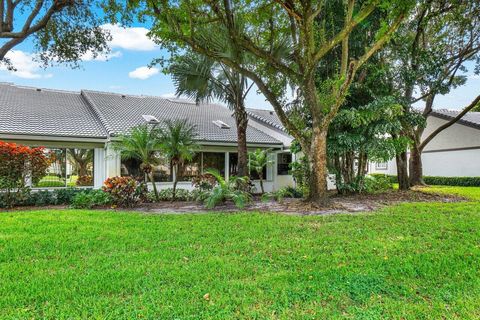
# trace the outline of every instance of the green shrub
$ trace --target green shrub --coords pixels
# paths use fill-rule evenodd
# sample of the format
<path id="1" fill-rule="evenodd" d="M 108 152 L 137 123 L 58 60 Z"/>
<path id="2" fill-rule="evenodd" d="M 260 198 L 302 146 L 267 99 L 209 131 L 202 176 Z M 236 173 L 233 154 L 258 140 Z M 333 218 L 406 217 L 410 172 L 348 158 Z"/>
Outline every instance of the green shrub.
<path id="1" fill-rule="evenodd" d="M 177 189 L 176 192 L 176 200 L 185 201 L 187 201 L 192 200 L 192 196 L 190 191 L 185 189 Z M 171 188 L 166 188 L 168 189 L 163 189 L 158 192 L 160 201 L 171 201 L 173 198 L 173 189 Z"/>
<path id="2" fill-rule="evenodd" d="M 57 187 L 64 187 L 66 186 L 64 181 L 59 181 L 43 180 L 45 181 L 39 181 L 35 186 L 36 188 L 40 188 Z"/>
<path id="3" fill-rule="evenodd" d="M 78 209 L 90 209 L 97 206 L 103 206 L 108 205 L 112 203 L 112 199 L 110 195 L 102 190 L 86 190 L 76 194 L 73 198 L 71 202 L 71 207 Z"/>
<path id="4" fill-rule="evenodd" d="M 425 183 L 428 185 L 438 185 L 453 186 L 480 187 L 480 177 L 452 177 L 430 176 L 424 176 L 423 178 Z M 387 175 L 387 176 L 393 184 L 397 182 L 397 177 L 394 175 Z M 375 177 L 379 176 L 386 176 L 382 174 L 372 174 L 370 175 Z"/>
<path id="5" fill-rule="evenodd" d="M 272 199 L 276 201 L 281 201 L 286 198 L 302 198 L 303 194 L 302 190 L 288 186 L 280 189 L 279 190 L 262 195 L 262 200 L 265 201 Z"/>
<path id="6" fill-rule="evenodd" d="M 386 175 L 377 175 L 373 176 L 371 175 L 367 175 L 364 180 L 364 191 L 367 193 L 379 193 L 387 191 L 393 189 L 393 184 L 390 178 Z"/>
<path id="7" fill-rule="evenodd" d="M 218 171 L 219 170 L 210 169 L 206 171 L 217 179 L 217 183 L 213 189 L 209 192 L 208 197 L 204 200 L 206 208 L 211 209 L 220 204 L 228 200 L 233 201 L 236 207 L 241 209 L 245 207 L 252 199 L 252 195 L 248 192 L 243 189 L 248 183 L 248 179 L 244 177 L 231 177 L 227 182 L 223 177 Z"/>
<path id="8" fill-rule="evenodd" d="M 141 183 L 131 177 L 118 177 L 107 178 L 104 183 L 102 190 L 111 195 L 112 202 L 114 205 L 122 207 L 132 207 L 139 203 L 143 202 L 147 200 L 148 189 L 145 183 Z"/>
<path id="9" fill-rule="evenodd" d="M 60 205 L 70 205 L 72 202 L 74 197 L 78 194 L 82 192 L 87 192 L 91 190 L 91 189 L 68 188 L 67 188 L 63 189 L 58 189 L 53 191 L 55 198 L 56 199 L 55 204 Z"/>

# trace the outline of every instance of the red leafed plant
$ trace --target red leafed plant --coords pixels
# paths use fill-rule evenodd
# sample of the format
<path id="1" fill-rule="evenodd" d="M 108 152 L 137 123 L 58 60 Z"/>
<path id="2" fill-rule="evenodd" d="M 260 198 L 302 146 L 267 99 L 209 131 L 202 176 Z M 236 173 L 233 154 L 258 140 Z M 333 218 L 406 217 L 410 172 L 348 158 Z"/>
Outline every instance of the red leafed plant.
<path id="1" fill-rule="evenodd" d="M 50 154 L 46 153 L 44 147 L 36 147 L 34 148 L 14 143 L 0 141 L 0 190 L 8 208 L 14 205 L 16 193 L 22 192 L 26 185 L 28 179 L 35 183 L 45 176 L 47 170 L 50 165 L 53 158 Z"/>
<path id="2" fill-rule="evenodd" d="M 143 183 L 138 182 L 138 181 L 131 177 L 124 177 L 118 176 L 116 177 L 107 178 L 104 182 L 103 190 L 111 195 L 114 204 L 121 207 L 132 207 L 137 204 L 145 200 L 148 191 L 146 185 Z"/>

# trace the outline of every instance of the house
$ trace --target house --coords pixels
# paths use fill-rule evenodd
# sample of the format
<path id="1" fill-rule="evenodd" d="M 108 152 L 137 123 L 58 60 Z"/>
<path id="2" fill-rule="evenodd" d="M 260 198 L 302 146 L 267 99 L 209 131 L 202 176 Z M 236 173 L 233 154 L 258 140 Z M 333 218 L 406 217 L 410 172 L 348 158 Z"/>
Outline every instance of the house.
<path id="1" fill-rule="evenodd" d="M 141 176 L 138 162 L 134 160 L 124 160 L 112 147 L 112 143 L 120 134 L 128 132 L 134 126 L 147 123 L 152 120 L 177 119 L 186 119 L 196 126 L 198 143 L 201 147 L 195 158 L 180 169 L 182 173 L 178 188 L 192 188 L 191 179 L 207 168 L 216 168 L 227 178 L 236 174 L 237 156 L 237 133 L 232 111 L 218 104 L 204 104 L 198 105 L 190 101 L 147 96 L 141 96 L 83 90 L 79 92 L 23 87 L 7 83 L 0 83 L 0 140 L 18 143 L 31 146 L 44 146 L 55 155 L 55 160 L 49 169 L 47 176 L 32 185 L 33 188 L 46 188 L 72 186 L 88 186 L 99 188 L 107 177 L 124 175 Z M 268 111 L 249 109 L 250 123 L 247 130 L 247 144 L 250 151 L 258 148 L 269 149 L 272 162 L 264 171 L 265 191 L 272 191 L 288 185 L 293 185 L 293 179 L 288 170 L 292 159 L 289 149 L 292 138 L 282 129 L 278 127 L 278 118 L 272 121 L 276 116 Z M 165 162 L 156 168 L 155 180 L 160 189 L 172 186 L 172 172 Z"/>
<path id="2" fill-rule="evenodd" d="M 437 135 L 425 148 L 422 155 L 423 167 L 424 176 L 444 176 L 448 177 L 473 176 L 480 176 L 480 112 L 469 112 L 457 122 Z M 435 110 L 427 117 L 427 125 L 421 139 L 423 139 L 428 136 L 436 129 L 456 117 L 460 111 L 447 110 L 443 109 L 441 110 Z M 368 170 L 373 173 L 383 173 L 393 175 L 397 174 L 396 163 L 394 159 L 385 163 L 371 163 Z"/>

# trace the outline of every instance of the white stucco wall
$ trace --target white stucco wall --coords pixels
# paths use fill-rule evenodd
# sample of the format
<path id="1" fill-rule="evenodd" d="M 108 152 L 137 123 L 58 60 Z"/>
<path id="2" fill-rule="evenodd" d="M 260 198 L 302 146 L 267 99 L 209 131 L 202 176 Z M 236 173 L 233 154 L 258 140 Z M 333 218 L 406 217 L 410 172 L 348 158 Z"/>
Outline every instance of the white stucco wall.
<path id="1" fill-rule="evenodd" d="M 458 123 L 457 123 L 438 134 L 425 148 L 422 156 L 424 175 L 429 176 L 480 176 L 480 130 Z M 427 124 L 422 139 L 428 136 L 437 128 L 447 122 L 447 120 L 431 116 L 427 120 Z M 396 164 L 395 159 L 389 161 L 387 170 L 381 170 L 376 168 L 376 164 L 372 163 L 369 164 L 369 172 L 374 173 L 382 173 L 396 175 Z"/>

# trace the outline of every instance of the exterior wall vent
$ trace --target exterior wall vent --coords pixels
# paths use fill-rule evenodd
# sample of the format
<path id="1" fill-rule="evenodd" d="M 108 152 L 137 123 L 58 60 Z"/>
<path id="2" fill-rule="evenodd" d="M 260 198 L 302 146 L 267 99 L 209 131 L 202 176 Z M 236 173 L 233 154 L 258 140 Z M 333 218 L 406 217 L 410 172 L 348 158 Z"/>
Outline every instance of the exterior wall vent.
<path id="1" fill-rule="evenodd" d="M 220 120 L 214 120 L 213 123 L 217 126 L 222 129 L 230 129 L 230 126 L 224 122 Z"/>

